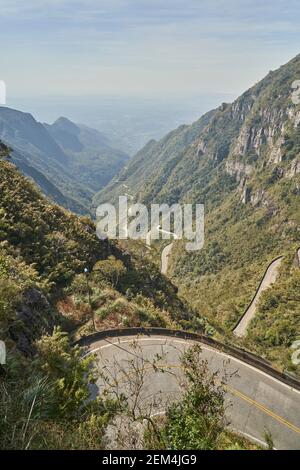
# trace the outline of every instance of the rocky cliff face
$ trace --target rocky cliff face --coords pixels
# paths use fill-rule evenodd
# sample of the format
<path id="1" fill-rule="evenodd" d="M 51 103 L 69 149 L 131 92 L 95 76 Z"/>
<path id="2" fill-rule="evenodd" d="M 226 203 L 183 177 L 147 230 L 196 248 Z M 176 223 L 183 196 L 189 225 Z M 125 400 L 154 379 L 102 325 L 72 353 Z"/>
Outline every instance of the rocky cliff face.
<path id="1" fill-rule="evenodd" d="M 231 142 L 228 158 L 225 164 L 225 171 L 239 183 L 237 191 L 241 193 L 241 199 L 243 203 L 250 203 L 256 206 L 266 198 L 266 191 L 262 188 L 256 188 L 254 194 L 251 187 L 257 178 L 257 173 L 272 171 L 275 179 L 286 178 L 292 178 L 299 173 L 299 153 L 297 147 L 300 120 L 299 107 L 292 102 L 292 90 L 291 85 L 300 70 L 300 62 L 299 55 L 288 64 L 275 72 L 271 72 L 264 80 L 253 88 L 251 92 L 252 102 L 248 92 L 231 105 L 229 113 L 241 123 L 237 136 Z M 292 149 L 296 150 L 291 154 Z"/>
<path id="2" fill-rule="evenodd" d="M 270 72 L 267 77 L 253 87 L 231 104 L 224 103 L 217 109 L 207 114 L 192 126 L 183 126 L 160 141 L 141 150 L 130 162 L 127 169 L 122 175 L 122 184 L 117 181 L 97 197 L 97 201 L 114 199 L 117 194 L 124 194 L 124 187 L 129 188 L 134 197 L 147 203 L 155 201 L 176 202 L 181 200 L 187 202 L 200 201 L 209 204 L 216 197 L 211 197 L 212 188 L 215 184 L 214 193 L 222 193 L 234 190 L 242 203 L 256 205 L 268 203 L 268 189 L 262 180 L 290 179 L 299 173 L 300 142 L 299 138 L 300 108 L 292 102 L 292 83 L 300 74 L 300 55 L 287 64 L 274 72 Z"/>

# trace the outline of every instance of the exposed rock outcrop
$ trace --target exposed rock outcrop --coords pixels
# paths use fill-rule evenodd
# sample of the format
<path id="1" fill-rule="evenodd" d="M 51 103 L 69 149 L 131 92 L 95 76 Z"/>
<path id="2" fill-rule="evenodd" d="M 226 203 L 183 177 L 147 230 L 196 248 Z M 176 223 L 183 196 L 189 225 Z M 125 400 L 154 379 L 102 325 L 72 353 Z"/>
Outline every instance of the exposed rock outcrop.
<path id="1" fill-rule="evenodd" d="M 238 183 L 243 182 L 244 179 L 252 174 L 253 170 L 252 166 L 241 161 L 235 160 L 228 160 L 225 165 L 226 171 L 229 175 L 234 177 Z"/>
<path id="2" fill-rule="evenodd" d="M 291 178 L 300 173 L 300 160 L 294 160 L 291 164 L 291 166 L 289 170 L 287 171 L 286 176 L 290 178 Z"/>
<path id="3" fill-rule="evenodd" d="M 204 142 L 200 139 L 198 142 L 197 149 L 197 155 L 198 157 L 203 155 L 204 154 L 206 150 L 206 146 Z"/>

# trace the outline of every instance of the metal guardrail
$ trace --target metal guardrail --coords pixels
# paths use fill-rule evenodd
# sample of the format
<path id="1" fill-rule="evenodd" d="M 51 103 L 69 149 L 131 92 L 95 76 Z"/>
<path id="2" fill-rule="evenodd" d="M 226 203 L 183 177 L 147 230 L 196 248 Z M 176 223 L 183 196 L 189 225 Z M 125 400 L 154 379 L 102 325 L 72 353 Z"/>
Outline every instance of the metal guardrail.
<path id="1" fill-rule="evenodd" d="M 270 363 L 252 353 L 237 347 L 224 344 L 214 339 L 201 334 L 183 331 L 184 330 L 176 330 L 152 327 L 148 328 L 136 327 L 131 328 L 126 328 L 105 330 L 83 337 L 74 344 L 81 346 L 88 346 L 94 342 L 103 339 L 124 336 L 136 336 L 141 335 L 152 336 L 150 335 L 177 337 L 183 339 L 202 343 L 212 347 L 214 349 L 221 351 L 258 369 L 273 377 L 291 387 L 300 391 L 300 380 L 277 370 L 272 367 Z"/>

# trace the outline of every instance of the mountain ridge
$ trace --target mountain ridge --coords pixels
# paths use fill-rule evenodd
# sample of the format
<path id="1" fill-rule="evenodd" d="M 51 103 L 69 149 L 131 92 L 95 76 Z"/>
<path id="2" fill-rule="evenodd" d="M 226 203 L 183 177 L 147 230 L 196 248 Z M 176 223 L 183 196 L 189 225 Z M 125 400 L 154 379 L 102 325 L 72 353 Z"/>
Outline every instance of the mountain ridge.
<path id="1" fill-rule="evenodd" d="M 184 149 L 186 167 L 193 163 L 197 172 L 204 161 L 198 157 L 210 158 L 214 167 L 220 163 L 229 156 L 230 146 L 235 138 L 239 137 L 239 131 L 244 126 L 244 134 L 240 136 L 240 143 L 247 146 L 243 149 L 238 149 L 245 153 L 256 146 L 262 144 L 262 140 L 258 143 L 253 136 L 249 147 L 245 141 L 246 137 L 247 118 L 251 119 L 251 112 L 255 112 L 255 102 L 264 89 L 268 95 L 268 88 L 275 82 L 278 75 L 278 80 L 288 79 L 280 76 L 284 70 L 295 68 L 294 72 L 299 69 L 300 54 L 287 64 L 281 67 L 276 71 L 272 71 L 263 79 L 244 93 L 231 104 L 222 104 L 218 109 L 208 112 L 191 126 L 181 126 L 176 130 L 171 132 L 165 137 L 155 144 L 155 164 L 150 168 L 150 172 L 145 174 L 139 186 L 147 184 L 147 191 L 140 195 L 140 201 L 154 200 L 159 195 L 160 191 L 153 182 L 157 178 L 156 173 L 158 164 L 164 165 L 177 158 L 182 171 L 182 160 L 178 153 Z M 130 187 L 130 183 L 134 178 L 134 169 L 139 166 L 139 160 L 150 160 L 151 155 L 146 152 L 150 151 L 154 155 L 153 146 L 149 150 L 146 146 L 137 153 L 130 161 L 125 172 L 124 171 L 117 177 Z M 117 189 L 115 185 L 110 195 L 109 186 L 95 196 L 95 201 L 101 201 L 105 197 L 112 200 Z M 172 140 L 178 140 L 178 148 L 172 148 L 173 154 L 166 159 L 167 144 Z M 284 91 L 285 95 L 291 97 L 292 90 L 290 85 L 297 75 L 294 73 Z M 190 134 L 196 131 L 191 142 L 185 142 L 184 137 Z M 163 194 L 168 199 L 167 193 L 171 193 L 172 189 L 165 186 Z M 178 172 L 175 165 L 171 172 L 174 180 L 176 176 L 174 170 Z M 226 120 L 226 135 L 222 126 Z M 161 174 L 164 168 L 159 168 Z M 293 108 L 292 101 L 289 108 Z M 179 175 L 176 180 L 181 180 Z M 266 95 L 263 99 L 269 99 Z"/>
<path id="2" fill-rule="evenodd" d="M 117 173 L 129 157 L 123 152 L 113 149 L 104 135 L 97 131 L 82 125 L 77 125 L 66 118 L 60 118 L 51 125 L 39 123 L 31 114 L 5 107 L 0 107 L 0 138 L 13 149 L 12 159 L 25 174 L 37 182 L 45 193 L 56 202 L 62 204 L 68 209 L 83 214 L 91 213 L 91 201 L 93 193 L 107 183 Z"/>

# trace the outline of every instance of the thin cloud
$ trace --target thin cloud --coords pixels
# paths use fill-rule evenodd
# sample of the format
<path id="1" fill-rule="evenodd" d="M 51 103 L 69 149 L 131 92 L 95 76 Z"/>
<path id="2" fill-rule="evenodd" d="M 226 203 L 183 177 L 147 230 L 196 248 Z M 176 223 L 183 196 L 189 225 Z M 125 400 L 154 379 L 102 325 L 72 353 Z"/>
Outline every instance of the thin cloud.
<path id="1" fill-rule="evenodd" d="M 132 93 L 134 90 L 148 92 L 197 92 L 239 92 L 265 74 L 271 68 L 277 67 L 299 52 L 300 7 L 298 1 L 268 0 L 208 0 L 27 0 L 2 0 L 0 15 L 0 39 L 5 53 L 1 58 L 1 77 L 7 81 L 9 89 L 15 94 L 44 93 L 85 93 L 87 88 L 91 93 L 104 92 Z"/>

